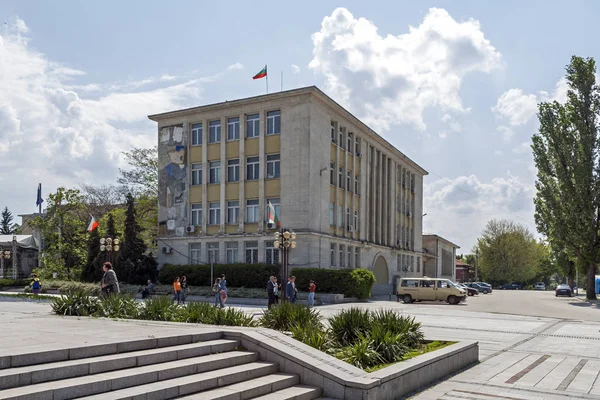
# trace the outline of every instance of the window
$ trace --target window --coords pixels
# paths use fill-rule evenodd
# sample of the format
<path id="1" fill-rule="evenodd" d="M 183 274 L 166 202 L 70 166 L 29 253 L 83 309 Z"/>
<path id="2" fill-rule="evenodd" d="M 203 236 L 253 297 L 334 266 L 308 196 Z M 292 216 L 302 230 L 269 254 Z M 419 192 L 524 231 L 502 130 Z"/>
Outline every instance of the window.
<path id="1" fill-rule="evenodd" d="M 239 117 L 233 117 L 235 118 L 230 118 L 228 119 L 227 130 L 227 140 L 238 140 L 240 137 L 240 128 Z"/>
<path id="2" fill-rule="evenodd" d="M 273 154 L 271 155 L 267 155 L 267 178 L 276 178 L 280 177 L 280 155 L 278 154 Z"/>
<path id="3" fill-rule="evenodd" d="M 246 130 L 246 137 L 249 138 L 255 138 L 259 136 L 259 114 L 254 114 L 250 115 L 247 115 L 246 120 L 247 127 Z"/>
<path id="4" fill-rule="evenodd" d="M 329 224 L 333 226 L 334 224 L 334 204 L 330 202 L 329 205 Z"/>
<path id="5" fill-rule="evenodd" d="M 248 264 L 254 264 L 258 263 L 258 242 L 256 241 L 247 241 L 249 242 L 245 242 L 245 262 Z"/>
<path id="6" fill-rule="evenodd" d="M 191 167 L 192 181 L 192 185 L 201 185 L 202 183 L 202 166 L 201 162 L 196 164 L 192 164 Z"/>
<path id="7" fill-rule="evenodd" d="M 334 185 L 336 184 L 335 175 L 335 164 L 336 163 L 332 162 L 330 164 L 330 184 Z"/>
<path id="8" fill-rule="evenodd" d="M 352 258 L 353 252 L 352 248 L 351 246 L 347 246 L 347 266 L 348 268 L 352 268 L 352 262 L 353 256 Z"/>
<path id="9" fill-rule="evenodd" d="M 346 211 L 346 221 L 348 225 L 348 230 L 349 230 L 352 219 L 351 218 L 351 213 L 350 208 L 347 208 Z"/>
<path id="10" fill-rule="evenodd" d="M 352 137 L 353 137 L 353 133 L 348 133 L 347 138 L 347 151 L 350 153 L 352 153 L 352 146 L 353 142 Z"/>
<path id="11" fill-rule="evenodd" d="M 221 124 L 220 120 L 215 120 L 217 121 L 213 121 L 209 122 L 209 143 L 217 143 L 221 141 Z"/>
<path id="12" fill-rule="evenodd" d="M 229 264 L 233 264 L 238 262 L 238 243 L 236 242 L 227 242 L 226 245 L 226 262 Z"/>
<path id="13" fill-rule="evenodd" d="M 270 202 L 272 204 L 275 211 L 275 213 L 278 219 L 280 219 L 280 207 L 281 209 L 280 203 L 280 199 L 278 198 L 268 198 L 270 199 L 266 199 L 266 200 L 265 219 L 265 221 L 268 215 L 268 207 Z"/>
<path id="14" fill-rule="evenodd" d="M 238 182 L 240 178 L 240 172 L 239 159 L 231 159 L 227 161 L 228 168 L 227 173 L 227 181 L 230 182 Z"/>
<path id="15" fill-rule="evenodd" d="M 330 263 L 332 267 L 335 267 L 336 263 L 335 264 L 336 259 L 335 255 L 336 247 L 335 243 L 331 243 L 330 246 Z"/>
<path id="16" fill-rule="evenodd" d="M 431 280 L 421 280 L 420 283 L 420 287 L 435 287 L 435 281 Z"/>
<path id="17" fill-rule="evenodd" d="M 220 243 L 217 242 L 213 243 L 208 243 L 208 259 L 209 263 L 213 263 L 218 264 L 219 262 L 219 244 Z"/>
<path id="18" fill-rule="evenodd" d="M 281 120 L 280 111 L 269 111 L 271 112 L 267 112 L 267 130 L 266 134 L 269 135 L 276 134 L 280 134 L 281 124 Z"/>
<path id="19" fill-rule="evenodd" d="M 331 121 L 331 142 L 334 143 L 336 142 L 335 123 L 334 121 L 333 121 Z"/>
<path id="20" fill-rule="evenodd" d="M 190 243 L 189 246 L 189 254 L 190 260 L 192 264 L 199 264 L 201 261 L 201 243 Z"/>
<path id="21" fill-rule="evenodd" d="M 420 273 L 421 271 L 421 260 L 420 256 L 418 257 L 417 258 L 417 272 Z"/>
<path id="22" fill-rule="evenodd" d="M 246 222 L 249 223 L 257 223 L 259 220 L 259 200 L 247 200 L 246 203 Z"/>
<path id="23" fill-rule="evenodd" d="M 344 259 L 345 257 L 345 246 L 340 244 L 338 247 L 339 247 L 339 267 L 341 268 L 345 267 Z"/>
<path id="24" fill-rule="evenodd" d="M 274 247 L 273 241 L 269 241 L 265 242 L 265 259 L 267 264 L 278 264 L 279 262 L 279 251 L 278 249 Z"/>
<path id="25" fill-rule="evenodd" d="M 337 225 L 338 227 L 342 227 L 343 225 L 343 206 L 339 205 L 338 206 L 338 216 Z"/>
<path id="26" fill-rule="evenodd" d="M 339 139 L 338 144 L 342 150 L 343 149 L 345 148 L 344 138 L 344 134 L 341 127 L 340 126 L 339 135 Z"/>
<path id="27" fill-rule="evenodd" d="M 343 171 L 343 167 L 339 167 L 338 174 L 338 184 L 340 188 L 344 188 Z"/>
<path id="28" fill-rule="evenodd" d="M 355 268 L 360 268 L 360 249 L 359 247 L 355 247 Z"/>
<path id="29" fill-rule="evenodd" d="M 193 124 L 192 127 L 191 134 L 192 144 L 193 146 L 202 145 L 202 124 L 200 123 L 198 124 Z"/>
<path id="30" fill-rule="evenodd" d="M 354 184 L 354 193 L 358 195 L 359 193 L 359 175 L 355 175 Z"/>
<path id="31" fill-rule="evenodd" d="M 437 287 L 439 288 L 443 288 L 445 289 L 450 287 L 448 283 L 448 281 L 444 280 L 441 280 L 437 281 Z"/>
<path id="32" fill-rule="evenodd" d="M 191 207 L 192 225 L 195 226 L 201 226 L 202 224 L 202 204 L 192 204 Z"/>
<path id="33" fill-rule="evenodd" d="M 220 203 L 218 202 L 211 202 L 213 203 L 209 203 L 209 225 L 219 225 L 221 220 L 220 216 Z"/>
<path id="34" fill-rule="evenodd" d="M 347 190 L 351 192 L 352 190 L 352 186 L 351 171 L 347 170 L 347 179 L 346 186 Z"/>
<path id="35" fill-rule="evenodd" d="M 257 156 L 253 157 L 247 157 L 247 161 L 246 162 L 247 165 L 246 169 L 247 175 L 246 179 L 249 180 L 255 180 L 259 179 L 259 158 L 260 157 Z"/>
<path id="36" fill-rule="evenodd" d="M 228 201 L 227 204 L 227 223 L 230 224 L 238 224 L 239 222 L 239 213 L 240 209 L 239 205 L 239 201 Z"/>
<path id="37" fill-rule="evenodd" d="M 401 261 L 401 255 L 398 254 L 397 257 L 397 271 L 400 272 L 402 271 L 401 264 L 402 266 Z"/>
<path id="38" fill-rule="evenodd" d="M 359 219 L 358 212 L 356 209 L 354 212 L 354 220 L 353 227 L 355 231 L 358 231 L 359 229 L 359 224 L 358 226 Z"/>
<path id="39" fill-rule="evenodd" d="M 355 154 L 358 156 L 360 156 L 360 141 L 358 137 L 356 137 L 355 140 Z"/>
<path id="40" fill-rule="evenodd" d="M 214 184 L 219 184 L 220 182 L 220 178 L 221 174 L 220 172 L 221 162 L 219 161 L 214 161 L 209 163 L 209 183 Z"/>
<path id="41" fill-rule="evenodd" d="M 412 280 L 402 279 L 401 283 L 401 287 L 418 287 L 419 285 L 419 280 Z"/>

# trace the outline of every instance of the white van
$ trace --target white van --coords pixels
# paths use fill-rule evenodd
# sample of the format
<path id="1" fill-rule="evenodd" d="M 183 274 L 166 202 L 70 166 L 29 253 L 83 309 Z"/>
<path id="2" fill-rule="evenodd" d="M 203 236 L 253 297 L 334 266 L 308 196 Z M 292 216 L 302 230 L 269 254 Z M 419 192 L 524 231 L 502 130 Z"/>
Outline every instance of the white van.
<path id="1" fill-rule="evenodd" d="M 467 291 L 461 288 L 448 279 L 443 279 L 423 277 L 416 277 L 414 278 L 397 278 L 396 284 L 397 290 L 397 301 L 401 300 L 405 303 L 409 304 L 415 301 L 445 301 L 451 304 L 458 304 L 466 300 L 467 296 Z"/>

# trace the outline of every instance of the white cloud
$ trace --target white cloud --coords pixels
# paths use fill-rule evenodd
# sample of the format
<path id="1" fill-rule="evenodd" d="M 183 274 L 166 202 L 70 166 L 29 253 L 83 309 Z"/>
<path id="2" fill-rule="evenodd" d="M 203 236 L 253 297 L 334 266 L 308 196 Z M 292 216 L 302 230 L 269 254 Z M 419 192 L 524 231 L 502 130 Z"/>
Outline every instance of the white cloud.
<path id="1" fill-rule="evenodd" d="M 296 74 L 300 72 L 300 67 L 294 64 L 291 65 L 292 74 Z"/>
<path id="2" fill-rule="evenodd" d="M 497 127 L 497 131 L 501 133 L 505 142 L 509 142 L 510 140 L 514 135 L 515 134 L 514 130 L 509 127 L 504 125 L 501 125 Z"/>
<path id="3" fill-rule="evenodd" d="M 23 35 L 29 30 L 21 19 L 4 29 L 0 37 L 0 165 L 4 187 L 11 196 L 3 198 L 14 213 L 33 211 L 35 191 L 38 181 L 44 184 L 44 195 L 60 185 L 75 187 L 80 183 L 97 184 L 114 182 L 119 168 L 125 165 L 120 152 L 136 147 L 150 147 L 156 144 L 156 126 L 146 118 L 148 114 L 194 105 L 201 99 L 203 82 L 216 79 L 223 72 L 211 77 L 196 78 L 168 86 L 163 83 L 177 79 L 169 75 L 118 84 L 88 83 L 83 85 L 77 81 L 86 73 L 55 61 L 28 46 L 30 39 Z M 134 90 L 141 86 L 150 84 L 159 85 L 164 85 L 148 90 Z M 239 69 L 242 64 L 235 64 L 231 69 Z M 89 93 L 96 95 L 90 99 Z"/>
<path id="4" fill-rule="evenodd" d="M 424 186 L 424 210 L 428 215 L 424 219 L 424 231 L 437 233 L 462 247 L 462 252 L 469 252 L 479 234 L 490 219 L 510 219 L 527 226 L 531 231 L 535 233 L 535 225 L 532 217 L 533 209 L 533 199 L 535 192 L 533 184 L 526 183 L 520 178 L 509 173 L 504 177 L 497 177 L 488 182 L 482 182 L 474 175 L 457 177 L 453 179 L 446 178 L 440 179 Z"/>
<path id="5" fill-rule="evenodd" d="M 244 69 L 244 67 L 242 63 L 236 62 L 235 64 L 229 65 L 226 69 L 227 71 L 240 70 Z"/>
<path id="6" fill-rule="evenodd" d="M 518 154 L 527 154 L 532 152 L 532 151 L 531 147 L 532 143 L 528 141 L 529 142 L 524 142 L 519 145 L 513 149 L 513 153 Z"/>
<path id="7" fill-rule="evenodd" d="M 331 15 L 323 19 L 320 31 L 313 34 L 313 58 L 308 67 L 316 73 L 324 77 L 326 88 L 332 96 L 376 129 L 387 130 L 394 124 L 409 124 L 424 130 L 423 112 L 430 107 L 438 107 L 445 113 L 463 113 L 469 110 L 463 106 L 459 93 L 463 77 L 470 72 L 489 72 L 501 65 L 501 55 L 484 36 L 478 21 L 471 19 L 459 23 L 443 9 L 431 8 L 418 27 L 409 27 L 409 32 L 396 36 L 392 35 L 382 36 L 377 32 L 377 25 L 364 18 L 355 18 L 346 8 L 337 8 Z"/>
<path id="8" fill-rule="evenodd" d="M 537 111 L 537 106 L 538 100 L 534 94 L 525 95 L 521 89 L 510 89 L 499 97 L 496 106 L 492 107 L 492 111 L 497 115 L 497 117 L 506 119 L 514 126 L 522 125 L 528 122 Z"/>

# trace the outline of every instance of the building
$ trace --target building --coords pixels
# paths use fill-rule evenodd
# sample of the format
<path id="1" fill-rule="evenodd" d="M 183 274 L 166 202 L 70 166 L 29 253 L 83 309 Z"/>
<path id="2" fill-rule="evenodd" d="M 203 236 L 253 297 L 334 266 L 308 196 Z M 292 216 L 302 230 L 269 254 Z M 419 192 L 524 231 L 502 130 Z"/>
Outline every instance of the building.
<path id="1" fill-rule="evenodd" d="M 456 259 L 455 263 L 456 275 L 456 281 L 459 282 L 466 282 L 470 281 L 470 272 L 471 266 L 468 264 L 459 259 Z"/>
<path id="2" fill-rule="evenodd" d="M 424 276 L 436 278 L 445 278 L 456 282 L 456 250 L 461 247 L 435 234 L 423 234 L 423 241 L 424 263 Z"/>
<path id="3" fill-rule="evenodd" d="M 297 248 L 290 253 L 291 267 L 349 268 L 362 266 L 375 272 L 378 290 L 389 292 L 393 275 L 414 276 L 422 275 L 422 221 L 423 177 L 427 172 L 316 87 L 303 88 L 148 116 L 158 124 L 159 178 L 159 263 L 185 264 L 192 263 L 276 263 L 279 259 L 278 250 L 273 247 L 273 234 L 278 227 L 267 224 L 267 211 L 270 203 L 283 228 L 289 228 L 297 233 Z"/>
<path id="4" fill-rule="evenodd" d="M 38 266 L 38 262 L 39 242 L 31 235 L 0 235 L 0 250 L 3 254 L 3 257 L 0 257 L 0 278 L 22 278 L 27 277 L 31 274 L 32 270 Z"/>

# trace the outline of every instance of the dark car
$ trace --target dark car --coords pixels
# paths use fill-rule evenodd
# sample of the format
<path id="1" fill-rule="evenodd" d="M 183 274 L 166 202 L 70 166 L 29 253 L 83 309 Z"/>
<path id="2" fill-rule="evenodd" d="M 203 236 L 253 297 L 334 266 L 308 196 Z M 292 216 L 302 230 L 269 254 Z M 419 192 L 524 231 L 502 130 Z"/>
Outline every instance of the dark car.
<path id="1" fill-rule="evenodd" d="M 470 283 L 466 285 L 469 287 L 477 290 L 481 293 L 486 294 L 493 292 L 492 291 L 491 287 L 486 286 L 476 283 Z"/>
<path id="2" fill-rule="evenodd" d="M 572 289 L 566 284 L 562 284 L 556 287 L 555 294 L 556 297 L 561 296 L 565 296 L 572 297 L 573 295 Z"/>
<path id="3" fill-rule="evenodd" d="M 499 288 L 502 290 L 521 290 L 521 286 L 519 284 L 515 283 L 508 283 L 503 285 Z"/>
<path id="4" fill-rule="evenodd" d="M 479 294 L 479 290 L 475 288 L 470 287 L 464 284 L 459 284 L 460 287 L 467 291 L 468 296 L 472 296 L 477 295 Z"/>

